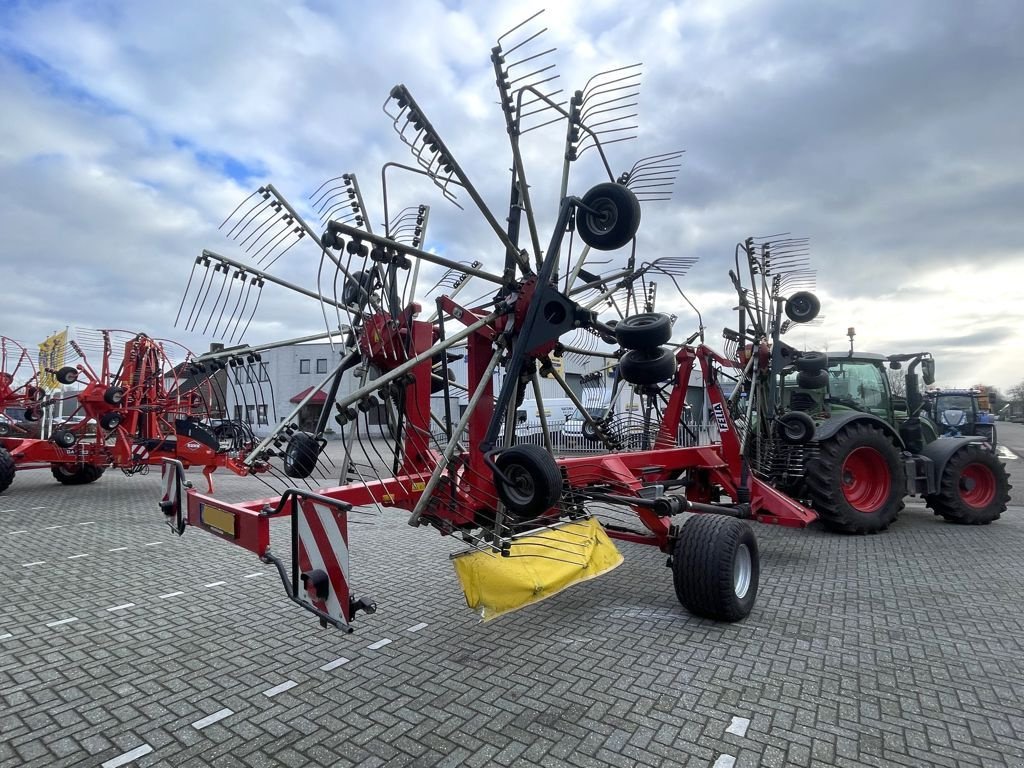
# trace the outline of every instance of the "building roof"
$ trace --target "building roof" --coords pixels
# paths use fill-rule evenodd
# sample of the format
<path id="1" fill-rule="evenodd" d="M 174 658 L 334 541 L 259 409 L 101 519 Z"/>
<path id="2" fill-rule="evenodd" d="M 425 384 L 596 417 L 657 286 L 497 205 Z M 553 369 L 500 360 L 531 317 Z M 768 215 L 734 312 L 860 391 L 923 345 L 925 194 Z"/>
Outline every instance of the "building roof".
<path id="1" fill-rule="evenodd" d="M 319 405 L 325 404 L 327 400 L 327 394 L 321 389 L 314 394 L 308 404 Z M 310 392 L 314 386 L 310 386 L 293 396 L 290 400 L 291 403 L 296 404 L 300 403 Z"/>

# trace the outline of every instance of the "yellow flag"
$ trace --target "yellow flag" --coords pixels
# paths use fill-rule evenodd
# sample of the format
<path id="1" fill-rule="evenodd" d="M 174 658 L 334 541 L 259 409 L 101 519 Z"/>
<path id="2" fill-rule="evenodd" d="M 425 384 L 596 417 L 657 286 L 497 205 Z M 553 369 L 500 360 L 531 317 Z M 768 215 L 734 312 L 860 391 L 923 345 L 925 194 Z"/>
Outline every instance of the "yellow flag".
<path id="1" fill-rule="evenodd" d="M 39 344 L 38 369 L 38 387 L 48 391 L 56 390 L 59 385 L 54 373 L 50 373 L 47 369 L 59 370 L 64 365 L 67 342 L 67 329 L 54 334 Z"/>

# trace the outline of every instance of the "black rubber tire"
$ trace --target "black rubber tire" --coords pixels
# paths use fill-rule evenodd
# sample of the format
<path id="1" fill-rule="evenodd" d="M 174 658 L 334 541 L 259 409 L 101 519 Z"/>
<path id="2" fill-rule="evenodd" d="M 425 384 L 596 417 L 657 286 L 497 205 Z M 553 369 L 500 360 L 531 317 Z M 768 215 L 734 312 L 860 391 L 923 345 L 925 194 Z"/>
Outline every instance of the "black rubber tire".
<path id="1" fill-rule="evenodd" d="M 107 404 L 115 406 L 119 405 L 124 401 L 125 390 L 123 387 L 115 386 L 111 386 L 106 389 L 103 396 L 103 399 Z"/>
<path id="2" fill-rule="evenodd" d="M 820 370 L 816 372 L 799 371 L 797 375 L 797 387 L 805 389 L 819 389 L 827 386 L 829 379 L 829 375 L 827 370 Z"/>
<path id="3" fill-rule="evenodd" d="M 815 319 L 820 311 L 820 301 L 813 293 L 806 291 L 799 291 L 791 296 L 785 301 L 784 310 L 787 317 L 795 323 L 806 323 Z"/>
<path id="4" fill-rule="evenodd" d="M 112 411 L 102 415 L 99 420 L 99 426 L 106 431 L 111 431 L 117 428 L 123 420 L 123 413 L 116 411 Z"/>
<path id="5" fill-rule="evenodd" d="M 842 427 L 832 436 L 819 442 L 819 455 L 807 463 L 806 484 L 812 504 L 825 526 L 834 531 L 857 534 L 877 533 L 889 527 L 904 507 L 905 482 L 899 451 L 890 437 L 880 427 L 862 422 L 855 422 Z M 859 462 L 855 456 L 852 466 L 845 463 L 857 449 L 866 449 Z M 880 480 L 887 478 L 888 488 L 871 481 L 871 474 L 877 474 Z M 865 493 L 871 498 L 857 498 Z"/>
<path id="6" fill-rule="evenodd" d="M 0 424 L 0 437 L 9 436 L 13 431 L 12 427 L 7 421 L 2 421 Z"/>
<path id="7" fill-rule="evenodd" d="M 936 514 L 951 522 L 966 525 L 986 525 L 998 519 L 1010 501 L 1009 491 L 1011 487 L 1005 466 L 995 454 L 976 445 L 968 444 L 956 452 L 944 466 L 940 480 L 938 493 L 925 497 L 926 505 Z M 984 483 L 989 483 L 989 493 L 984 492 Z M 975 496 L 980 483 L 983 489 Z"/>
<path id="8" fill-rule="evenodd" d="M 67 385 L 74 384 L 77 380 L 79 371 L 75 368 L 70 366 L 65 366 L 58 370 L 55 377 L 60 384 Z"/>
<path id="9" fill-rule="evenodd" d="M 812 373 L 816 373 L 828 367 L 828 356 L 821 352 L 812 351 L 810 352 L 802 352 L 799 357 L 795 359 L 794 364 L 798 371 Z"/>
<path id="10" fill-rule="evenodd" d="M 614 327 L 616 338 L 621 347 L 628 350 L 657 347 L 669 341 L 672 334 L 672 327 L 671 318 L 667 315 L 659 313 L 645 313 L 625 318 Z"/>
<path id="11" fill-rule="evenodd" d="M 52 434 L 50 440 L 56 445 L 61 448 L 68 449 L 73 447 L 77 443 L 78 437 L 73 431 L 65 429 L 57 429 Z"/>
<path id="12" fill-rule="evenodd" d="M 42 414 L 41 410 L 37 407 L 30 407 L 25 409 L 24 418 L 25 422 L 33 422 L 41 420 Z"/>
<path id="13" fill-rule="evenodd" d="M 285 474 L 289 477 L 301 479 L 309 477 L 315 469 L 320 451 L 320 445 L 312 435 L 302 432 L 296 432 L 289 439 L 285 452 L 283 467 Z"/>
<path id="14" fill-rule="evenodd" d="M 791 445 L 804 445 L 813 439 L 816 428 L 815 422 L 809 414 L 799 411 L 792 411 L 779 417 L 776 422 L 776 431 L 780 439 Z"/>
<path id="15" fill-rule="evenodd" d="M 640 204 L 634 193 L 622 185 L 606 181 L 591 188 L 582 198 L 582 203 L 589 208 L 594 209 L 596 213 L 580 208 L 576 211 L 576 228 L 582 240 L 588 245 L 598 250 L 614 250 L 623 246 L 632 240 L 638 229 L 641 217 Z"/>
<path id="16" fill-rule="evenodd" d="M 680 603 L 691 613 L 718 621 L 735 622 L 747 617 L 754 606 L 759 583 L 759 555 L 756 537 L 748 524 L 735 518 L 714 514 L 698 514 L 685 523 L 673 549 L 672 569 L 675 592 Z M 746 582 L 737 576 L 737 566 L 742 570 L 743 561 L 748 565 Z M 744 548 L 749 559 L 744 558 Z"/>
<path id="17" fill-rule="evenodd" d="M 369 300 L 368 295 L 371 291 L 373 286 L 374 276 L 373 271 L 358 271 L 351 273 L 351 277 L 346 277 L 342 294 L 342 303 L 348 305 L 365 306 Z"/>
<path id="18" fill-rule="evenodd" d="M 975 429 L 976 435 L 983 438 L 991 447 L 994 452 L 997 448 L 997 429 L 995 424 L 978 424 Z"/>
<path id="19" fill-rule="evenodd" d="M 52 464 L 51 469 L 52 476 L 63 485 L 82 485 L 94 482 L 104 474 L 104 468 L 90 465 L 76 464 Z"/>
<path id="20" fill-rule="evenodd" d="M 672 377 L 676 369 L 674 354 L 668 349 L 660 347 L 638 350 L 631 350 L 621 357 L 619 364 L 619 376 L 625 381 L 631 384 L 642 385 L 651 385 L 663 382 Z"/>
<path id="21" fill-rule="evenodd" d="M 584 422 L 581 429 L 582 437 L 586 440 L 592 442 L 601 442 L 601 438 L 598 432 L 597 427 L 588 422 Z"/>
<path id="22" fill-rule="evenodd" d="M 14 478 L 16 469 L 14 459 L 5 448 L 0 447 L 0 493 L 6 490 L 11 484 Z"/>
<path id="23" fill-rule="evenodd" d="M 537 445 L 521 444 L 500 452 L 495 462 L 500 471 L 512 481 L 512 485 L 507 484 L 497 474 L 494 479 L 498 495 L 505 505 L 508 516 L 517 522 L 535 519 L 559 502 L 562 493 L 563 481 L 561 472 L 554 458 L 544 447 Z"/>

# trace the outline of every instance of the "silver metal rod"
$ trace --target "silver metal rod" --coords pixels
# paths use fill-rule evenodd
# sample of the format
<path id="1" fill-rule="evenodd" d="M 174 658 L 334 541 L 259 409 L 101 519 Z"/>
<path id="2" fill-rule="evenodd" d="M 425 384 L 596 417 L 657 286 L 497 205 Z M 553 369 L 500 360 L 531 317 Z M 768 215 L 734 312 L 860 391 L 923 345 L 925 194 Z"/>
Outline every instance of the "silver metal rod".
<path id="1" fill-rule="evenodd" d="M 535 369 L 532 376 L 532 383 L 540 421 L 545 447 L 549 453 L 554 454 L 545 411 L 543 405 L 543 396 L 542 396 L 538 372 Z"/>
<path id="2" fill-rule="evenodd" d="M 204 248 L 202 255 L 220 261 L 237 269 L 248 275 L 255 275 L 267 281 L 281 286 L 326 304 L 343 309 L 347 309 L 344 304 L 334 301 L 316 292 L 306 289 L 256 268 L 244 264 Z"/>

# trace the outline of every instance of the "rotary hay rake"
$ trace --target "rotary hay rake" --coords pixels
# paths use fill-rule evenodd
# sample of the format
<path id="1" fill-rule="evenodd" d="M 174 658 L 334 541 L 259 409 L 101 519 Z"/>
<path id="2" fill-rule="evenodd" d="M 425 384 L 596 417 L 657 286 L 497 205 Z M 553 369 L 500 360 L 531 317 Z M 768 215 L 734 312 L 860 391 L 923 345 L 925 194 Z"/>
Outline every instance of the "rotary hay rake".
<path id="1" fill-rule="evenodd" d="M 197 260 L 178 314 L 189 325 L 244 333 L 256 311 L 246 292 L 272 282 L 316 301 L 327 325 L 324 335 L 253 347 L 243 345 L 202 357 L 199 364 L 222 363 L 312 338 L 339 340 L 337 364 L 243 461 L 269 468 L 261 477 L 275 492 L 267 498 L 232 505 L 191 488 L 179 462 L 166 464 L 161 508 L 176 534 L 193 525 L 251 551 L 278 569 L 287 595 L 326 624 L 349 631 L 354 612 L 376 610 L 373 601 L 356 599 L 350 588 L 348 523 L 350 514 L 391 507 L 409 512 L 409 523 L 460 537 L 469 547 L 453 559 L 470 605 L 488 619 L 615 567 L 622 559 L 608 538 L 653 545 L 669 555 L 677 598 L 693 612 L 721 620 L 741 620 L 753 607 L 759 575 L 757 544 L 744 518 L 802 527 L 816 516 L 747 472 L 719 379 L 724 370 L 740 376 L 743 364 L 703 345 L 703 328 L 669 349 L 673 317 L 653 313 L 657 278 L 678 284 L 695 260 L 676 256 L 638 263 L 635 237 L 645 205 L 668 198 L 681 152 L 650 156 L 616 177 L 605 147 L 631 138 L 639 65 L 608 70 L 563 101 L 533 17 L 499 38 L 491 57 L 510 144 L 512 172 L 505 228 L 405 85 L 394 86 L 383 108 L 397 135 L 413 154 L 416 165 L 386 164 L 383 174 L 384 234 L 373 232 L 355 174 L 341 176 L 314 192 L 311 203 L 327 222 L 319 234 L 275 188 L 266 184 L 229 216 L 223 228 L 259 262 L 245 263 L 205 250 Z M 456 206 L 467 196 L 495 237 L 504 256 L 500 273 L 423 250 L 427 208 L 419 205 L 404 232 L 388 211 L 388 172 L 397 169 L 427 177 Z M 593 418 L 551 360 L 556 354 L 617 358 L 621 381 L 640 390 L 659 416 L 651 450 L 627 451 L 607 424 Z M 588 428 L 610 451 L 597 457 L 555 459 L 541 411 L 545 445 L 515 444 L 515 411 L 529 390 L 541 405 L 541 376 L 551 378 L 583 415 Z M 558 210 L 545 248 L 520 144 L 526 134 L 554 125 L 564 126 Z M 698 364 L 722 437 L 718 445 L 679 447 L 676 441 L 691 373 Z M 272 274 L 267 269 L 303 239 L 319 249 L 315 291 Z M 428 321 L 415 297 L 420 271 L 435 267 L 445 270 L 433 289 L 443 290 Z M 602 180 L 580 197 L 568 194 L 581 156 L 592 157 Z M 312 432 L 298 428 L 297 416 L 319 391 L 328 402 Z M 271 521 L 290 517 L 290 547 L 270 550 Z M 337 450 L 323 438 L 331 413 L 345 434 Z M 618 264 L 597 275 L 591 254 L 618 252 Z M 470 281 L 489 285 L 480 300 L 454 300 Z M 612 510 L 626 513 L 626 523 L 601 526 L 593 515 Z M 451 362 L 464 355 L 468 378 L 457 382 Z M 443 414 L 433 412 L 431 394 L 439 395 Z M 680 526 L 676 514 L 702 512 Z"/>
<path id="2" fill-rule="evenodd" d="M 4 338 L 4 385 L 0 390 L 4 407 L 23 409 L 26 422 L 42 421 L 43 428 L 36 434 L 5 422 L 5 434 L 0 440 L 0 491 L 11 485 L 15 471 L 49 467 L 56 480 L 66 485 L 81 485 L 97 481 L 107 468 L 116 467 L 128 475 L 148 472 L 150 466 L 162 466 L 164 459 L 173 458 L 185 466 L 201 467 L 212 493 L 212 473 L 221 466 L 243 474 L 262 471 L 260 463 L 242 463 L 256 439 L 227 419 L 212 426 L 211 417 L 225 398 L 224 388 L 231 379 L 212 366 L 195 366 L 188 351 L 174 343 L 127 331 L 78 329 L 75 339 L 69 340 L 62 368 L 42 370 L 47 382 L 68 386 L 78 384 L 82 389 L 69 393 L 45 385 L 24 352 Z M 12 386 L 22 374 L 28 376 L 20 386 Z"/>

